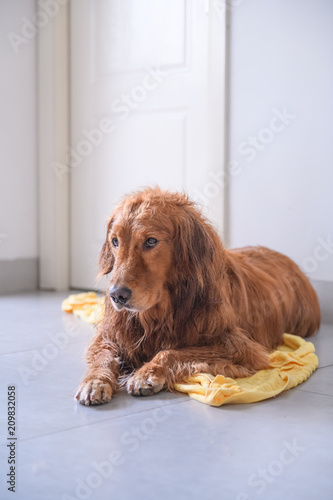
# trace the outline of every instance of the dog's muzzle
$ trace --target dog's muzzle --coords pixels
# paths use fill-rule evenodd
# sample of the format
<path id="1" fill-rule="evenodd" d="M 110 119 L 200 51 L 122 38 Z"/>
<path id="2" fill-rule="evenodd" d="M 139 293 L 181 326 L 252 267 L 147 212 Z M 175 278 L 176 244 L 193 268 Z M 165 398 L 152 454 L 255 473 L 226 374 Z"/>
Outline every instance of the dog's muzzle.
<path id="1" fill-rule="evenodd" d="M 113 303 L 119 304 L 123 306 L 127 305 L 126 304 L 130 299 L 132 294 L 131 290 L 125 287 L 112 287 L 109 292 L 111 299 L 115 302 Z"/>

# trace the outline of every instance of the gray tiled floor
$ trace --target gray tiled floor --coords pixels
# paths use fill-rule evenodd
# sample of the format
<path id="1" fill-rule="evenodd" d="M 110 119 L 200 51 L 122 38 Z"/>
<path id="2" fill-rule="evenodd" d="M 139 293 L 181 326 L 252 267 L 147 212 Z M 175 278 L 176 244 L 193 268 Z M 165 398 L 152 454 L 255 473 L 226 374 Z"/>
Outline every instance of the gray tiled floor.
<path id="1" fill-rule="evenodd" d="M 0 381 L 1 454 L 0 459 L 0 499 L 32 500 L 107 499 L 124 500 L 136 498 L 145 500 L 212 499 L 242 500 L 263 499 L 291 500 L 319 498 L 323 500 L 333 499 L 333 326 L 323 325 L 320 332 L 313 339 L 321 366 L 306 383 L 273 399 L 250 405 L 238 405 L 213 408 L 199 403 L 183 395 L 164 392 L 151 397 L 134 398 L 120 392 L 108 405 L 86 408 L 73 401 L 73 394 L 85 368 L 83 356 L 85 347 L 94 329 L 77 319 L 60 311 L 60 302 L 67 294 L 41 293 L 0 297 Z M 17 386 L 17 445 L 18 461 L 16 494 L 7 491 L 6 405 L 7 384 Z"/>

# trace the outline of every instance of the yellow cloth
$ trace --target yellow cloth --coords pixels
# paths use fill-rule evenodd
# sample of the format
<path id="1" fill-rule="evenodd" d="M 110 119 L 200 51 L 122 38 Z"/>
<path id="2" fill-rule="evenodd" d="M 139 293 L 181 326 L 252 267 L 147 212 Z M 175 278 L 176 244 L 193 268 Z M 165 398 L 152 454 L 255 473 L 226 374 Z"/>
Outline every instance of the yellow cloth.
<path id="1" fill-rule="evenodd" d="M 213 376 L 209 374 L 198 374 L 189 378 L 186 384 L 174 384 L 177 391 L 188 393 L 191 397 L 209 405 L 218 406 L 228 403 L 252 403 L 273 397 L 284 391 L 294 387 L 303 382 L 318 368 L 318 361 L 313 344 L 297 336 L 289 334 L 283 334 L 283 344 L 270 354 L 270 368 L 259 371 L 252 376 L 233 380 L 222 375 Z"/>
<path id="2" fill-rule="evenodd" d="M 188 394 L 199 401 L 214 406 L 219 406 L 229 403 L 252 403 L 273 397 L 284 391 L 294 387 L 303 382 L 318 368 L 318 361 L 313 344 L 297 336 L 284 333 L 283 338 L 283 344 L 271 353 L 269 358 L 270 364 L 269 368 L 258 372 L 252 376 L 233 380 L 222 375 L 213 376 L 209 374 L 200 373 L 190 377 L 186 383 L 175 384 L 175 390 Z M 104 299 L 99 297 L 93 292 L 70 295 L 62 304 L 62 309 L 67 312 L 72 312 L 88 323 L 94 323 L 102 318 L 104 309 Z"/>
<path id="3" fill-rule="evenodd" d="M 95 292 L 88 292 L 86 293 L 74 294 L 70 296 L 62 302 L 62 310 L 69 313 L 72 313 L 88 323 L 96 323 L 102 319 L 104 312 L 104 297 L 98 297 Z"/>

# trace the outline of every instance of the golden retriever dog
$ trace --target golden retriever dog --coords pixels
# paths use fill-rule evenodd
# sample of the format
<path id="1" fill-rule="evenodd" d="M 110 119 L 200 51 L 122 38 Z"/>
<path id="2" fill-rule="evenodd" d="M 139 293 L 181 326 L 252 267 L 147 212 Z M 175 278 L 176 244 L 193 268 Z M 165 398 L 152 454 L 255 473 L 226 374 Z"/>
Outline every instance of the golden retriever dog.
<path id="1" fill-rule="evenodd" d="M 316 294 L 307 278 L 293 261 L 278 252 L 262 247 L 250 247 L 227 251 L 214 229 L 184 194 L 149 188 L 128 196 L 115 208 L 108 221 L 106 239 L 100 254 L 100 275 L 110 275 L 110 285 L 105 298 L 105 314 L 87 351 L 87 372 L 75 396 L 78 401 L 86 406 L 109 402 L 121 384 L 126 384 L 128 394 L 144 396 L 156 393 L 164 389 L 173 390 L 174 384 L 185 380 L 194 373 L 222 374 L 228 377 L 246 377 L 268 367 L 268 353 L 281 342 L 284 331 L 306 337 L 315 332 L 320 326 L 320 310 Z"/>

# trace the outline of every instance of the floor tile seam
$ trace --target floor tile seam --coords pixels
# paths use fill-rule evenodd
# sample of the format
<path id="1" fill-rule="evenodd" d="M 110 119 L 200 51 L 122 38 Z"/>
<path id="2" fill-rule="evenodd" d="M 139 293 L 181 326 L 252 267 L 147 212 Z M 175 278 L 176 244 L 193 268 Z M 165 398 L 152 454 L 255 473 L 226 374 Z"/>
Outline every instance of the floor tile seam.
<path id="1" fill-rule="evenodd" d="M 105 418 L 105 419 L 76 426 L 67 428 L 33 437 L 24 439 L 25 438 L 17 438 L 20 443 L 32 441 L 54 435 L 69 431 L 104 423 L 110 421 L 117 420 L 121 418 L 125 418 L 147 412 L 150 412 L 156 409 L 161 408 L 165 406 L 169 407 L 177 404 L 184 403 L 190 401 L 187 399 L 183 399 L 185 400 L 178 401 L 168 404 L 158 406 L 150 408 L 145 410 L 141 410 L 134 412 L 113 417 Z"/>
<path id="2" fill-rule="evenodd" d="M 298 391 L 303 392 L 305 392 L 318 395 L 321 396 L 325 396 L 333 399 L 333 395 L 328 394 L 320 392 L 315 391 L 311 391 L 307 389 L 299 387 L 294 388 Z"/>
<path id="3" fill-rule="evenodd" d="M 326 368 L 331 367 L 333 366 L 333 363 L 330 364 L 322 366 L 318 366 L 317 370 L 315 371 L 318 371 Z"/>
<path id="4" fill-rule="evenodd" d="M 45 343 L 44 345 L 38 346 L 32 348 L 24 349 L 16 351 L 1 353 L 0 351 L 0 356 L 10 355 L 15 354 L 24 353 L 30 351 L 41 349 L 42 349 L 45 347 Z M 76 340 L 78 341 L 74 340 L 67 346 L 74 345 L 78 344 L 81 340 L 81 339 Z M 53 342 L 52 341 L 52 339 L 48 339 L 50 340 L 49 343 Z M 90 339 L 88 337 L 87 341 L 88 343 Z M 64 350 L 62 349 L 58 348 L 62 351 Z"/>

